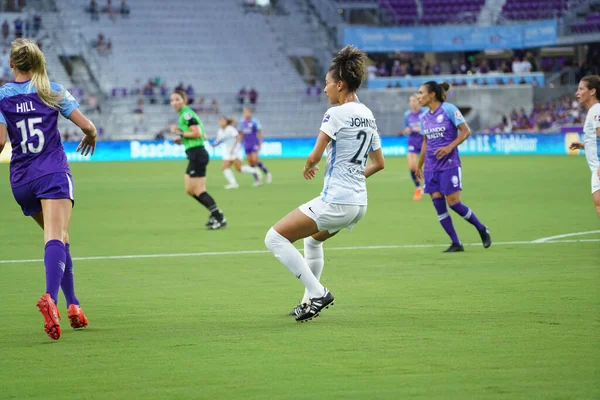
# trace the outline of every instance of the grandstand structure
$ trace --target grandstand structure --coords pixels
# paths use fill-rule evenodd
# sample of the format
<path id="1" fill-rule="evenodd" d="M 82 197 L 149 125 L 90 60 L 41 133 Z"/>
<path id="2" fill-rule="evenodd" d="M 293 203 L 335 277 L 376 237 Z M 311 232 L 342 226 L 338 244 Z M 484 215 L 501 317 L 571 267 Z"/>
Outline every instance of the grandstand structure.
<path id="1" fill-rule="evenodd" d="M 242 0 L 171 0 L 166 8 L 164 0 L 128 0 L 129 14 L 125 17 L 118 12 L 119 2 L 114 1 L 114 13 L 100 12 L 98 19 L 92 19 L 86 2 L 79 0 L 31 1 L 18 13 L 3 13 L 0 17 L 12 21 L 20 14 L 25 20 L 37 12 L 43 15 L 43 27 L 36 37 L 42 39 L 51 77 L 68 87 L 77 88 L 75 95 L 85 98 L 92 94 L 100 98 L 101 112 L 91 116 L 102 127 L 104 139 L 149 139 L 175 121 L 175 115 L 156 88 L 155 95 L 144 99 L 143 112 L 134 112 L 142 95 L 131 94 L 137 80 L 143 84 L 158 77 L 170 90 L 180 83 L 194 86 L 195 98 L 216 99 L 220 111 L 201 114 L 210 137 L 215 135 L 220 113 L 240 118 L 241 110 L 236 96 L 241 87 L 254 88 L 259 94 L 254 114 L 262 123 L 265 135 L 273 137 L 296 136 L 314 136 L 328 103 L 325 95 L 307 94 L 307 88 L 322 88 L 323 77 L 332 55 L 342 44 L 343 30 L 354 22 L 371 26 L 423 27 L 441 25 L 505 24 L 534 20 L 555 19 L 559 21 L 559 44 L 571 45 L 593 42 L 600 32 L 600 6 L 597 1 L 569 0 L 279 0 L 267 8 L 249 6 Z M 456 88 L 456 96 L 467 99 L 477 95 L 495 96 L 496 102 L 476 101 L 469 105 L 468 117 L 476 128 L 479 121 L 498 119 L 493 107 L 502 107 L 504 101 L 531 109 L 536 89 L 528 86 L 514 89 L 515 96 L 505 95 L 498 100 L 495 90 L 508 90 L 501 88 Z M 384 92 L 364 90 L 359 95 L 375 111 L 382 134 L 394 134 L 399 130 L 400 114 L 406 107 L 406 88 Z M 99 32 L 113 42 L 110 52 L 103 55 L 93 47 Z M 550 75 L 545 82 L 555 82 Z"/>

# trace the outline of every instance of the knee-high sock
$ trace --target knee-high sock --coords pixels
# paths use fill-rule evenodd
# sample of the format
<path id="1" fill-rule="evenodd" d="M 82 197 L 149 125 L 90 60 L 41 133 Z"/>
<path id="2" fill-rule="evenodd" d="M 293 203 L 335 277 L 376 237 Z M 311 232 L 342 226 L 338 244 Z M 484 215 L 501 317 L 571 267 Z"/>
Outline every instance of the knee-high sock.
<path id="1" fill-rule="evenodd" d="M 223 170 L 223 173 L 229 184 L 233 185 L 237 185 L 237 181 L 232 170 L 229 168 L 227 168 Z"/>
<path id="2" fill-rule="evenodd" d="M 453 243 L 460 244 L 460 241 L 455 230 L 449 213 L 447 208 L 445 198 L 433 198 L 433 204 L 437 212 L 439 222 L 442 226 L 451 239 Z"/>
<path id="3" fill-rule="evenodd" d="M 411 178 L 413 181 L 416 187 L 419 188 L 420 186 L 420 182 L 417 178 L 416 176 L 416 172 L 411 170 L 410 172 Z"/>
<path id="4" fill-rule="evenodd" d="M 263 163 L 259 161 L 256 165 L 266 174 L 269 172 L 267 168 Z"/>
<path id="5" fill-rule="evenodd" d="M 221 211 L 216 204 L 213 198 L 206 192 L 203 192 L 199 195 L 193 197 L 198 201 L 207 208 L 213 217 L 220 221 L 223 215 Z"/>
<path id="6" fill-rule="evenodd" d="M 325 289 L 314 275 L 299 251 L 294 247 L 290 241 L 277 232 L 272 228 L 266 233 L 265 241 L 266 247 L 270 250 L 279 261 L 298 278 L 302 281 L 309 293 L 311 298 L 320 297 L 324 295 Z"/>
<path id="7" fill-rule="evenodd" d="M 304 238 L 304 257 L 310 270 L 311 270 L 316 279 L 320 281 L 320 278 L 323 270 L 324 264 L 324 259 L 323 242 L 318 241 L 310 237 Z M 311 296 L 305 288 L 304 295 L 300 303 L 307 303 Z"/>
<path id="8" fill-rule="evenodd" d="M 475 226 L 478 231 L 484 230 L 485 226 L 483 225 L 469 207 L 465 206 L 461 201 L 457 203 L 450 206 L 453 210 L 471 224 Z"/>
<path id="9" fill-rule="evenodd" d="M 66 257 L 65 268 L 61 283 L 60 285 L 66 300 L 67 307 L 72 304 L 80 305 L 80 304 L 76 296 L 74 286 L 74 281 L 73 266 L 72 259 L 70 253 L 70 246 L 68 243 L 65 245 Z"/>
<path id="10" fill-rule="evenodd" d="M 45 244 L 44 261 L 46 276 L 46 293 L 50 294 L 55 303 L 57 304 L 59 290 L 65 269 L 66 257 L 65 245 L 60 240 L 50 240 Z"/>

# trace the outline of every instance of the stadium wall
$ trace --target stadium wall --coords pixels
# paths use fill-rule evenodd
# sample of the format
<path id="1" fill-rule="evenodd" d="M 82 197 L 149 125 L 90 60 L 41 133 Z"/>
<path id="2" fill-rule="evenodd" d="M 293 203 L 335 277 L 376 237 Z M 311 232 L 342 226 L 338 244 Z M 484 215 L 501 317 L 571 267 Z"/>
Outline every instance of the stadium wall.
<path id="1" fill-rule="evenodd" d="M 462 155 L 556 155 L 579 154 L 568 150 L 568 144 L 579 138 L 577 131 L 557 134 L 482 134 L 470 136 L 459 148 Z M 170 141 L 110 141 L 98 143 L 98 147 L 93 157 L 84 157 L 75 152 L 78 143 L 72 142 L 63 143 L 69 162 L 90 161 L 128 161 L 151 160 L 177 160 L 186 158 L 183 146 L 177 145 Z M 315 138 L 265 139 L 261 151 L 261 158 L 304 158 L 310 153 L 315 142 Z M 408 153 L 407 136 L 383 136 L 382 141 L 383 152 L 387 156 L 403 156 Z M 208 145 L 207 149 L 212 159 L 222 159 L 221 148 Z M 9 162 L 10 146 L 0 155 L 0 162 Z"/>

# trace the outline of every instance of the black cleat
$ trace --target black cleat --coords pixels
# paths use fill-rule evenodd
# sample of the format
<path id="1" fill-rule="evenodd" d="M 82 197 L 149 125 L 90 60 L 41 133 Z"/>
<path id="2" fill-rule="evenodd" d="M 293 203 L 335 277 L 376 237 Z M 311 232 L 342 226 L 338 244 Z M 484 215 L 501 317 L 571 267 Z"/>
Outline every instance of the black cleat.
<path id="1" fill-rule="evenodd" d="M 227 225 L 227 223 L 225 217 L 223 216 L 221 220 L 215 220 L 212 225 L 208 226 L 207 229 L 210 230 L 217 230 L 225 228 Z"/>
<path id="2" fill-rule="evenodd" d="M 299 315 L 308 309 L 309 305 L 306 303 L 300 303 L 289 312 L 288 315 L 293 316 L 297 316 Z"/>
<path id="3" fill-rule="evenodd" d="M 463 245 L 455 243 L 452 243 L 449 248 L 443 251 L 444 253 L 459 252 L 464 252 L 464 248 Z"/>
<path id="4" fill-rule="evenodd" d="M 483 229 L 478 231 L 480 235 L 484 248 L 488 248 L 491 246 L 492 242 L 492 240 L 489 231 L 487 227 L 486 227 Z"/>
<path id="5" fill-rule="evenodd" d="M 216 218 L 211 215 L 208 220 L 205 224 L 205 227 L 209 228 L 210 227 L 217 221 Z"/>
<path id="6" fill-rule="evenodd" d="M 310 298 L 310 305 L 301 313 L 297 315 L 295 319 L 299 322 L 303 322 L 311 320 L 314 318 L 318 317 L 319 313 L 325 308 L 328 308 L 329 306 L 334 304 L 334 297 L 331 292 L 327 288 L 325 295 L 319 298 Z"/>

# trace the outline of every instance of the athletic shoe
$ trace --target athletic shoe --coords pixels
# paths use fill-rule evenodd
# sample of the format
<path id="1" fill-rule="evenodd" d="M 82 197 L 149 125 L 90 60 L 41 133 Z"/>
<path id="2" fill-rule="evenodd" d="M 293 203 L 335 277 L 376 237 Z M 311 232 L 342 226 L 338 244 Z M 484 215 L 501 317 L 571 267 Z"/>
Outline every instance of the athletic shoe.
<path id="1" fill-rule="evenodd" d="M 216 218 L 211 215 L 210 215 L 208 220 L 205 224 L 205 225 L 207 228 L 212 226 L 216 221 Z"/>
<path id="2" fill-rule="evenodd" d="M 78 329 L 87 327 L 88 321 L 82 309 L 78 305 L 72 304 L 68 308 L 68 317 L 70 324 L 73 329 Z"/>
<path id="3" fill-rule="evenodd" d="M 491 246 L 492 242 L 492 240 L 489 231 L 487 227 L 486 227 L 483 229 L 478 231 L 480 235 L 484 248 L 488 248 Z"/>
<path id="4" fill-rule="evenodd" d="M 452 243 L 449 248 L 443 251 L 444 253 L 459 252 L 464 252 L 464 248 L 463 245 L 455 243 Z"/>
<path id="5" fill-rule="evenodd" d="M 223 216 L 221 220 L 215 220 L 215 221 L 212 225 L 208 227 L 208 230 L 218 230 L 226 227 L 227 225 L 226 218 Z"/>
<path id="6" fill-rule="evenodd" d="M 307 303 L 300 303 L 289 312 L 288 315 L 293 316 L 297 316 L 304 312 L 309 306 Z"/>
<path id="7" fill-rule="evenodd" d="M 237 189 L 239 188 L 239 184 L 228 184 L 223 187 L 228 190 L 231 189 Z"/>
<path id="8" fill-rule="evenodd" d="M 324 296 L 319 298 L 310 298 L 310 305 L 305 310 L 296 316 L 296 321 L 303 322 L 312 320 L 314 318 L 318 317 L 319 313 L 325 308 L 327 308 L 331 305 L 333 305 L 334 297 L 331 292 L 327 289 L 325 289 L 326 292 Z"/>
<path id="9" fill-rule="evenodd" d="M 266 182 L 267 184 L 271 184 L 272 182 L 272 176 L 270 172 L 267 172 L 266 175 Z"/>
<path id="10" fill-rule="evenodd" d="M 417 187 L 419 188 L 416 188 L 413 196 L 413 200 L 420 200 L 422 196 L 423 191 L 421 187 Z"/>
<path id="11" fill-rule="evenodd" d="M 59 311 L 51 297 L 50 294 L 46 293 L 37 302 L 37 306 L 42 314 L 44 318 L 44 330 L 52 340 L 59 340 L 61 332 L 59 323 L 60 315 Z"/>

